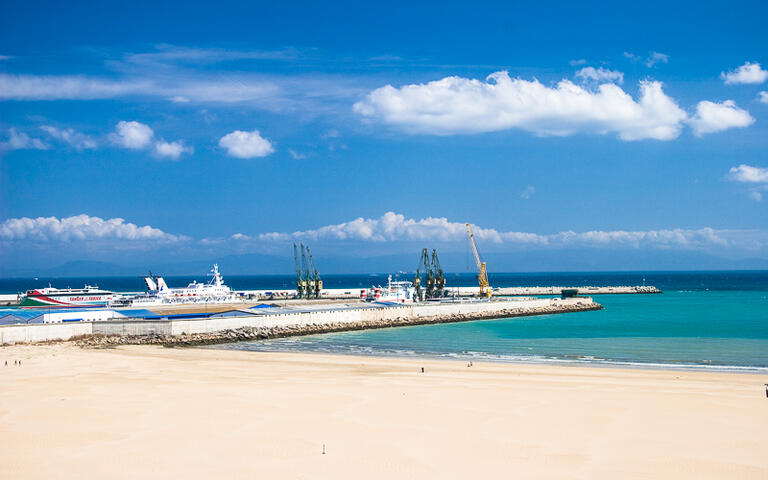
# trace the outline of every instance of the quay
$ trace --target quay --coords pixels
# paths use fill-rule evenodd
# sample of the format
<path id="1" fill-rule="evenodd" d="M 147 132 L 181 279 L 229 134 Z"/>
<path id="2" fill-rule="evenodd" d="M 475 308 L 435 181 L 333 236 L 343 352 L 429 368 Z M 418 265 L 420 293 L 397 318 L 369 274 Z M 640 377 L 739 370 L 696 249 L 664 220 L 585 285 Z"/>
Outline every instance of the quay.
<path id="1" fill-rule="evenodd" d="M 0 345 L 57 341 L 77 341 L 84 345 L 131 344 L 152 343 L 170 345 L 188 345 L 257 339 L 330 332 L 440 323 L 447 323 L 486 319 L 599 310 L 602 306 L 589 297 L 569 298 L 512 298 L 508 299 L 439 301 L 410 304 L 392 304 L 374 305 L 359 303 L 310 303 L 286 305 L 263 304 L 244 309 L 242 304 L 231 304 L 227 310 L 215 312 L 153 313 L 132 317 L 129 310 L 90 310 L 88 319 L 63 318 L 56 323 L 19 323 L 0 325 Z M 96 312 L 104 312 L 100 318 Z"/>
<path id="2" fill-rule="evenodd" d="M 577 290 L 580 295 L 631 294 L 658 294 L 663 292 L 654 286 L 543 286 L 521 287 L 496 287 L 491 289 L 493 297 L 518 296 L 555 295 L 561 295 L 563 290 Z M 296 289 L 268 289 L 264 290 L 243 290 L 235 292 L 241 297 L 255 300 L 291 298 L 296 294 Z M 324 299 L 347 299 L 360 298 L 362 288 L 324 288 L 320 293 L 320 297 Z M 446 287 L 447 296 L 470 297 L 477 297 L 479 293 L 479 286 L 469 286 L 467 287 Z"/>

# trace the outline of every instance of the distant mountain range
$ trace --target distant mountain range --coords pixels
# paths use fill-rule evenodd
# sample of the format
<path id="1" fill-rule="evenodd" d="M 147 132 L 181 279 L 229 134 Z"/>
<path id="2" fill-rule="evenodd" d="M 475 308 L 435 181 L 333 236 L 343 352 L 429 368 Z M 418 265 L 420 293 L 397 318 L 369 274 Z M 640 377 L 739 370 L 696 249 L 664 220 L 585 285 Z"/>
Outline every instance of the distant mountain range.
<path id="1" fill-rule="evenodd" d="M 768 269 L 768 259 L 728 259 L 696 252 L 586 249 L 501 253 L 490 253 L 484 256 L 490 272 L 556 272 L 579 271 L 648 271 L 671 270 L 755 270 Z M 56 266 L 37 268 L 20 268 L 4 270 L 1 275 L 6 278 L 15 277 L 121 276 L 146 274 L 149 270 L 161 275 L 201 275 L 209 271 L 213 263 L 218 263 L 224 275 L 294 274 L 293 257 L 261 254 L 239 254 L 193 261 L 136 265 L 84 260 L 67 262 Z M 320 273 L 380 273 L 404 271 L 409 272 L 415 271 L 418 261 L 418 254 L 397 254 L 371 257 L 315 256 L 315 263 Z M 474 261 L 467 254 L 448 252 L 439 256 L 445 272 L 474 272 Z"/>

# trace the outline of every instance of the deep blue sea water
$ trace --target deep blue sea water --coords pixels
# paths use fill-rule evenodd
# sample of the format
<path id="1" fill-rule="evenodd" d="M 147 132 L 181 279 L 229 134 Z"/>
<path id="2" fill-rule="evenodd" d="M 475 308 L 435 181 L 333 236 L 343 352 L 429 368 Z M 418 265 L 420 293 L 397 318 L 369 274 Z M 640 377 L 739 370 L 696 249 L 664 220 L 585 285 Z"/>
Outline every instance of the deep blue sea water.
<path id="1" fill-rule="evenodd" d="M 601 311 L 350 332 L 231 344 L 219 347 L 252 350 L 303 351 L 376 355 L 421 356 L 503 361 L 587 363 L 694 368 L 708 368 L 768 372 L 768 271 L 747 272 L 660 272 L 491 274 L 491 283 L 496 286 L 592 285 L 655 285 L 665 293 L 657 295 L 604 295 L 595 297 L 605 308 Z M 59 287 L 96 283 L 103 288 L 119 291 L 137 291 L 143 289 L 140 277 L 105 277 L 100 278 L 42 279 L 0 279 L 0 292 L 10 293 L 51 283 Z M 293 278 L 289 276 L 232 276 L 225 279 L 234 289 L 290 288 Z M 332 275 L 323 277 L 327 288 L 356 288 L 386 282 L 386 275 Z M 474 285 L 474 276 L 465 274 L 448 276 L 449 285 Z M 166 277 L 171 286 L 186 284 L 194 277 Z"/>

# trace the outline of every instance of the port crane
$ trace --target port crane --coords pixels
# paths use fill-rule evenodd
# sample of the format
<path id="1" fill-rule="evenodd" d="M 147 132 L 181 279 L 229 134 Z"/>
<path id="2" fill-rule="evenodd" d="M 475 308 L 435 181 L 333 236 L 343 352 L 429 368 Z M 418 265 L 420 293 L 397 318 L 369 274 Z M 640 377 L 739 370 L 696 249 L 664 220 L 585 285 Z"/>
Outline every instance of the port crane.
<path id="1" fill-rule="evenodd" d="M 478 273 L 477 277 L 479 288 L 479 296 L 483 297 L 490 298 L 492 294 L 487 275 L 486 263 L 481 260 L 470 225 L 468 222 L 466 226 L 474 256 Z"/>
<path id="2" fill-rule="evenodd" d="M 436 249 L 433 249 L 432 254 L 432 268 L 434 272 L 435 276 L 434 289 L 435 297 L 443 297 L 445 294 L 445 290 L 446 280 L 437 255 Z"/>
<path id="3" fill-rule="evenodd" d="M 308 298 L 311 296 L 314 298 L 320 298 L 320 293 L 323 287 L 323 283 L 321 278 L 314 264 L 312 255 L 309 246 L 307 246 L 306 250 L 309 262 L 309 266 L 310 278 L 308 278 L 309 287 Z"/>
<path id="4" fill-rule="evenodd" d="M 436 249 L 433 249 L 430 257 L 428 249 L 424 248 L 422 251 L 415 277 L 413 282 L 416 290 L 416 298 L 423 300 L 427 298 L 439 298 L 444 296 L 444 289 L 446 281 L 437 254 Z M 423 285 L 422 283 L 422 275 L 426 277 Z"/>
<path id="5" fill-rule="evenodd" d="M 302 271 L 302 265 L 300 261 L 299 252 L 298 246 L 294 242 L 293 246 L 294 254 L 294 259 L 295 269 L 297 277 L 296 285 L 297 289 L 297 298 L 304 298 L 308 291 L 308 282 Z M 302 245 L 302 254 L 303 252 L 303 243 Z"/>
<path id="6" fill-rule="evenodd" d="M 296 284 L 297 288 L 297 298 L 319 298 L 323 286 L 323 282 L 314 264 L 312 255 L 309 247 L 304 245 L 303 243 L 298 246 L 294 242 L 293 246 L 294 252 L 294 261 L 297 278 Z"/>

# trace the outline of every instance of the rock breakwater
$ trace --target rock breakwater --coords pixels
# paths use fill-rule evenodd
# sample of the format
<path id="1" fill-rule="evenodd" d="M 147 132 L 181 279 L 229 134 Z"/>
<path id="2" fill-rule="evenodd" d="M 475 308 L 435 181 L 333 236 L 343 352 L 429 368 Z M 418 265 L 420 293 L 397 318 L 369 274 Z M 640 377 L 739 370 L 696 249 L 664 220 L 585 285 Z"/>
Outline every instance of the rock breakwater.
<path id="1" fill-rule="evenodd" d="M 529 308 L 516 308 L 504 309 L 491 312 L 484 312 L 416 317 L 399 316 L 394 318 L 371 321 L 348 322 L 262 327 L 243 327 L 235 329 L 228 329 L 215 332 L 173 335 L 158 334 L 136 335 L 89 335 L 71 339 L 79 346 L 100 348 L 121 345 L 148 344 L 170 346 L 192 346 L 276 338 L 334 332 L 385 328 L 470 321 L 477 320 L 563 313 L 598 310 L 602 309 L 601 305 L 595 302 L 563 305 L 552 305 Z"/>

